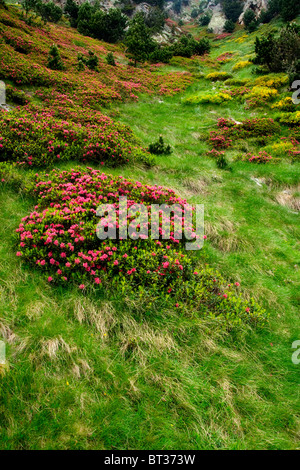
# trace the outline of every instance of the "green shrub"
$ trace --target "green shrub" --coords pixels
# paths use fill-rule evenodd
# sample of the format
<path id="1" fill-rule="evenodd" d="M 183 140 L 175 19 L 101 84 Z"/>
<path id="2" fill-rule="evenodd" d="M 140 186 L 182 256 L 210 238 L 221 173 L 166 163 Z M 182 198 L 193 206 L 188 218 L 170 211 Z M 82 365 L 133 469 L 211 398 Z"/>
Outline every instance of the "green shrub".
<path id="1" fill-rule="evenodd" d="M 281 29 L 278 38 L 272 33 L 270 33 L 265 37 L 260 38 L 256 36 L 255 49 L 256 56 L 253 61 L 255 64 L 267 66 L 271 72 L 286 72 L 291 75 L 296 75 L 299 70 L 300 73 L 300 63 L 299 59 L 300 55 L 300 27 L 294 24 L 292 24 Z"/>
<path id="2" fill-rule="evenodd" d="M 217 158 L 216 163 L 218 168 L 221 169 L 227 169 L 228 167 L 228 163 L 224 155 L 221 155 Z"/>
<path id="3" fill-rule="evenodd" d="M 127 212 L 123 223 L 126 230 L 131 223 L 135 225 L 137 233 L 146 226 L 130 215 L 131 202 L 142 204 L 151 222 L 151 204 L 161 204 L 172 205 L 175 200 L 180 214 L 186 201 L 177 196 L 172 190 L 143 184 L 105 174 L 91 168 L 84 170 L 80 169 L 37 175 L 34 183 L 27 190 L 36 200 L 37 204 L 33 212 L 23 219 L 17 230 L 19 241 L 18 256 L 46 277 L 50 285 L 57 284 L 65 287 L 74 285 L 84 291 L 91 287 L 99 292 L 106 290 L 119 292 L 124 295 L 134 295 L 151 301 L 159 296 L 165 303 L 167 308 L 176 307 L 182 316 L 186 312 L 196 315 L 225 321 L 228 325 L 236 325 L 244 322 L 253 325 L 263 325 L 267 319 L 266 313 L 252 298 L 248 301 L 244 300 L 234 285 L 228 285 L 219 273 L 208 267 L 199 263 L 198 258 L 185 251 L 186 237 L 177 240 L 173 235 L 167 240 L 163 239 L 163 230 L 158 240 L 151 238 L 151 223 L 145 239 L 139 237 L 123 239 L 118 236 L 120 220 L 116 214 L 116 239 L 99 239 L 97 226 L 101 221 L 96 209 L 104 203 L 112 205 L 118 212 L 119 206 L 119 196 L 127 196 Z M 171 227 L 171 233 L 175 234 L 174 218 L 167 221 Z M 107 218 L 103 220 L 101 226 L 106 227 L 109 222 Z M 181 217 L 181 227 L 184 222 Z"/>
<path id="4" fill-rule="evenodd" d="M 208 74 L 205 78 L 212 81 L 224 81 L 230 78 L 232 78 L 232 74 L 231 74 L 227 72 L 215 72 Z"/>
<path id="5" fill-rule="evenodd" d="M 53 2 L 52 1 L 45 3 L 44 3 L 40 0 L 38 0 L 35 5 L 35 11 L 37 11 L 45 22 L 47 21 L 55 23 L 57 23 L 62 17 L 63 12 L 61 8 Z"/>
<path id="6" fill-rule="evenodd" d="M 58 47 L 56 45 L 52 45 L 49 52 L 48 58 L 48 62 L 47 64 L 48 68 L 52 69 L 53 70 L 61 70 L 59 71 L 65 70 L 65 67 L 62 61 Z"/>
<path id="7" fill-rule="evenodd" d="M 235 30 L 235 23 L 231 20 L 226 20 L 225 24 L 224 25 L 224 32 L 231 33 Z"/>
<path id="8" fill-rule="evenodd" d="M 164 141 L 162 136 L 160 136 L 157 142 L 155 142 L 149 145 L 148 151 L 152 154 L 159 155 L 164 155 L 162 154 L 168 155 L 172 153 L 172 149 L 171 149 L 170 145 L 165 145 Z"/>
<path id="9" fill-rule="evenodd" d="M 245 29 L 251 33 L 257 29 L 257 22 L 255 14 L 253 10 L 249 9 L 244 13 L 243 20 L 245 27 Z"/>
<path id="10" fill-rule="evenodd" d="M 235 24 L 236 23 L 243 10 L 243 5 L 241 1 L 239 0 L 224 0 L 223 3 L 223 8 L 225 15 L 228 20 L 232 20 Z"/>
<path id="11" fill-rule="evenodd" d="M 159 47 L 158 45 L 154 51 L 149 54 L 149 59 L 151 63 L 169 63 L 172 58 L 173 54 L 173 53 L 170 47 L 166 46 L 167 47 Z"/>
<path id="12" fill-rule="evenodd" d="M 204 14 L 199 20 L 199 25 L 202 26 L 207 26 L 210 22 L 211 18 L 210 15 L 206 14 Z"/>
<path id="13" fill-rule="evenodd" d="M 111 52 L 109 52 L 106 56 L 106 62 L 107 64 L 112 66 L 116 66 L 116 64 L 113 53 Z"/>
<path id="14" fill-rule="evenodd" d="M 232 98 L 228 93 L 220 92 L 218 93 L 209 93 L 197 95 L 193 95 L 188 97 L 183 100 L 183 103 L 188 104 L 221 104 L 225 102 L 233 100 L 232 99 Z"/>

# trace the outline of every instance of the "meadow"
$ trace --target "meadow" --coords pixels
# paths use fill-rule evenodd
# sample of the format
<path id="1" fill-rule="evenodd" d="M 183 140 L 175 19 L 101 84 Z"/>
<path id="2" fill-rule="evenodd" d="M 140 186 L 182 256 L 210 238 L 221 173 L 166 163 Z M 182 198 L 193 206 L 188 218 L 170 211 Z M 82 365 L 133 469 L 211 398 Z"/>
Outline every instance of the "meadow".
<path id="1" fill-rule="evenodd" d="M 257 74 L 252 62 L 255 38 L 281 24 L 277 20 L 249 35 L 243 30 L 217 38 L 211 35 L 211 54 L 189 59 L 174 56 L 170 63 L 129 67 L 122 46 L 106 44 L 83 36 L 65 25 L 28 26 L 19 17 L 19 11 L 11 7 L 8 12 L 0 9 L 0 79 L 6 81 L 9 112 L 1 111 L 0 143 L 0 332 L 6 344 L 7 360 L 0 368 L 0 449 L 299 449 L 300 418 L 299 399 L 299 364 L 292 363 L 292 343 L 300 339 L 299 316 L 299 114 L 284 74 Z M 114 204 L 116 195 L 127 192 L 133 202 L 174 201 L 205 205 L 205 246 L 190 258 L 179 243 L 131 241 L 105 247 L 94 242 L 95 206 L 103 197 Z M 57 42 L 67 71 L 53 72 L 44 65 L 51 43 Z M 76 71 L 77 53 L 87 54 L 90 49 L 99 57 L 99 71 Z M 172 154 L 152 156 L 146 149 L 161 136 L 172 149 Z M 118 66 L 106 65 L 105 53 L 113 51 Z M 205 28 L 197 28 L 193 34 L 202 38 Z"/>

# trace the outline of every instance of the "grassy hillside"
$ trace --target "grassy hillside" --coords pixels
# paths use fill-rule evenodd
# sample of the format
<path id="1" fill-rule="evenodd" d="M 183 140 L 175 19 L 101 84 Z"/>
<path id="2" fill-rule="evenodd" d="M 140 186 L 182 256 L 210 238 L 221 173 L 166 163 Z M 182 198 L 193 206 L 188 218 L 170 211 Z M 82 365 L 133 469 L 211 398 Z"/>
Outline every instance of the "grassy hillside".
<path id="1" fill-rule="evenodd" d="M 173 58 L 169 65 L 129 67 L 122 48 L 98 42 L 63 26 L 30 27 L 18 18 L 18 10 L 7 11 L 0 10 L 0 77 L 7 85 L 8 102 L 13 108 L 9 113 L 1 111 L 0 134 L 4 143 L 0 150 L 0 160 L 10 164 L 0 166 L 1 233 L 0 280 L 0 331 L 7 348 L 7 363 L 0 367 L 0 449 L 295 449 L 300 446 L 299 366 L 292 362 L 292 342 L 300 339 L 299 316 L 299 112 L 291 102 L 286 76 L 263 76 L 252 73 L 255 68 L 251 61 L 255 36 L 265 34 L 274 23 L 247 37 L 243 30 L 223 39 L 213 40 L 211 55 L 191 59 Z M 139 275 L 132 282 L 108 267 L 99 288 L 93 284 L 79 290 L 83 273 L 75 270 L 72 282 L 59 283 L 50 267 L 36 266 L 33 247 L 23 249 L 16 230 L 25 216 L 62 201 L 62 194 L 51 171 L 55 167 L 59 179 L 79 165 L 84 176 L 87 163 L 90 168 L 147 185 L 170 188 L 183 200 L 205 205 L 205 244 L 192 261 L 201 278 L 197 285 L 188 274 L 189 260 L 184 261 L 184 278 L 170 277 L 169 285 L 158 279 L 155 288 L 141 278 L 148 255 L 139 250 L 131 258 L 136 262 Z M 88 54 L 89 49 L 99 57 L 99 71 L 76 71 L 77 53 Z M 58 44 L 67 71 L 53 72 L 47 68 L 47 54 L 53 42 Z M 174 151 L 171 155 L 152 156 L 144 150 L 161 135 Z M 33 193 L 34 184 L 50 180 L 52 192 L 45 203 Z M 268 322 L 253 321 L 255 308 L 267 311 Z M 106 65 L 104 58 L 107 51 L 114 51 L 118 67 Z M 180 290 L 181 285 L 190 285 L 196 297 Z M 243 312 L 234 307 L 234 299 L 241 299 Z M 245 317 L 245 305 L 251 305 L 249 319 Z M 179 289 L 168 294 L 165 289 L 171 285 Z M 218 281 L 218 290 L 211 286 L 211 279 Z M 228 167 L 219 168 L 224 157 Z"/>

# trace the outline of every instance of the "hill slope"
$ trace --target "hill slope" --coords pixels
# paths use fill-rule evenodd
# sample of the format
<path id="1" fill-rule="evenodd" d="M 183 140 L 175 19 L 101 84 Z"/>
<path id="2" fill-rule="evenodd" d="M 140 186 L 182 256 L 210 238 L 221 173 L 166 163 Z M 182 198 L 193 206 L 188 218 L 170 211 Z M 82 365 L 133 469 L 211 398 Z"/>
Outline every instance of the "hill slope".
<path id="1" fill-rule="evenodd" d="M 170 65 L 127 67 L 121 46 L 111 46 L 80 35 L 68 28 L 50 25 L 48 30 L 28 26 L 18 18 L 18 10 L 0 11 L 1 38 L 1 78 L 8 84 L 8 103 L 14 111 L 2 113 L 0 133 L 17 145 L 1 148 L 1 160 L 22 161 L 22 166 L 1 166 L 0 283 L 1 308 L 0 331 L 7 348 L 7 360 L 0 370 L 0 448 L 8 449 L 296 449 L 299 441 L 299 364 L 292 362 L 292 343 L 299 338 L 299 261 L 298 244 L 299 164 L 296 160 L 300 127 L 267 120 L 285 112 L 273 106 L 291 95 L 283 75 L 263 77 L 251 74 L 255 34 L 246 36 L 242 30 L 224 39 L 215 39 L 210 56 L 172 59 Z M 251 297 L 269 313 L 269 323 L 259 328 L 248 322 L 222 321 L 200 313 L 206 299 L 219 294 L 207 287 L 198 310 L 183 303 L 178 307 L 158 289 L 138 295 L 126 288 L 102 289 L 78 289 L 78 284 L 52 285 L 43 271 L 16 256 L 19 235 L 14 233 L 25 216 L 36 211 L 37 199 L 32 190 L 32 182 L 45 164 L 48 172 L 43 181 L 55 180 L 49 170 L 55 168 L 59 178 L 68 177 L 77 164 L 85 176 L 87 160 L 91 171 L 100 170 L 115 177 L 123 176 L 147 185 L 173 188 L 182 199 L 205 205 L 205 231 L 208 240 L 195 258 L 200 269 L 220 271 L 228 283 L 220 287 L 231 296 L 240 292 L 247 303 Z M 67 71 L 53 72 L 46 68 L 47 53 L 53 42 L 58 43 Z M 87 53 L 94 50 L 100 61 L 99 72 L 76 70 L 77 52 Z M 173 153 L 152 158 L 145 149 L 161 135 L 173 147 Z M 96 145 L 105 130 L 105 151 L 87 155 L 89 142 Z M 257 165 L 246 155 L 257 156 L 263 148 L 273 161 Z M 104 56 L 109 49 L 113 51 L 119 64 L 116 68 L 105 65 Z M 111 149 L 120 144 L 122 149 L 120 161 L 115 162 Z M 221 154 L 231 169 L 223 169 L 215 165 Z M 74 139 L 62 137 L 62 129 L 67 130 L 81 143 L 75 148 Z M 68 154 L 57 149 L 62 141 L 72 148 Z M 260 29 L 257 34 L 265 35 L 273 24 Z M 225 150 L 217 146 L 224 138 L 229 145 Z M 257 122 L 267 126 L 269 133 L 257 126 Z M 222 72 L 218 80 L 209 74 Z M 31 153 L 24 151 L 28 143 Z"/>

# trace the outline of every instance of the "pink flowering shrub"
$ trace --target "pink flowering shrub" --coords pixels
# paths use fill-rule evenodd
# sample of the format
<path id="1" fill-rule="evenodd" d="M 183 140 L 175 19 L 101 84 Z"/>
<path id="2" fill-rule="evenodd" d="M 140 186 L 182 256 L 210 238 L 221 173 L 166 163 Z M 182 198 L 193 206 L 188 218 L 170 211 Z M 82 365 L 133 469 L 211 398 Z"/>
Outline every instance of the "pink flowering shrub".
<path id="1" fill-rule="evenodd" d="M 27 166 L 52 166 L 60 161 L 75 160 L 83 162 L 93 161 L 102 164 L 106 163 L 112 167 L 134 161 L 139 161 L 149 164 L 153 163 L 153 158 L 149 153 L 142 149 L 139 142 L 128 127 L 114 122 L 109 118 L 98 112 L 90 112 L 71 108 L 68 120 L 56 118 L 55 114 L 60 115 L 60 108 L 46 111 L 32 107 L 10 113 L 0 112 L 0 161 L 14 161 Z M 66 116 L 66 108 L 62 114 Z"/>
<path id="2" fill-rule="evenodd" d="M 216 149 L 226 149 L 230 147 L 232 143 L 232 139 L 229 139 L 227 135 L 225 133 L 223 134 L 219 133 L 215 131 L 211 131 L 210 133 L 209 140 L 210 144 Z"/>
<path id="3" fill-rule="evenodd" d="M 213 149 L 209 151 L 208 150 L 207 155 L 218 158 L 226 154 L 225 153 L 224 151 L 219 151 L 215 149 Z"/>
<path id="4" fill-rule="evenodd" d="M 218 120 L 218 127 L 223 130 L 221 131 L 225 134 L 233 138 L 239 139 L 241 138 L 254 137 L 267 136 L 275 134 L 282 132 L 281 131 L 280 125 L 270 118 L 259 118 L 249 119 L 245 120 L 240 123 L 236 123 L 229 119 L 222 118 Z"/>
<path id="5" fill-rule="evenodd" d="M 249 153 L 243 157 L 244 162 L 245 161 L 249 161 L 251 163 L 257 163 L 264 164 L 269 162 L 272 160 L 272 156 L 270 155 L 265 151 L 261 151 L 258 155 L 253 155 L 250 153 Z"/>
<path id="6" fill-rule="evenodd" d="M 279 125 L 275 123 L 273 119 L 263 118 L 248 119 L 239 123 L 229 119 L 221 118 L 218 121 L 218 125 L 219 131 L 211 131 L 208 139 L 213 148 L 217 150 L 226 149 L 232 146 L 235 140 L 246 139 L 253 137 L 269 136 L 275 134 L 280 133 L 281 129 Z"/>
<path id="7" fill-rule="evenodd" d="M 101 240 L 96 237 L 96 227 L 100 220 L 96 213 L 98 207 L 103 203 L 111 203 L 118 213 L 119 207 L 119 196 L 126 196 L 129 211 L 134 203 L 141 203 L 149 210 L 151 203 L 177 204 L 182 208 L 186 201 L 181 199 L 171 190 L 160 187 L 147 185 L 127 180 L 122 177 L 113 177 L 92 169 L 58 172 L 54 170 L 49 174 L 38 175 L 27 191 L 37 198 L 37 204 L 31 214 L 23 219 L 17 231 L 19 238 L 18 256 L 41 271 L 50 284 L 75 285 L 83 292 L 92 285 L 96 289 L 110 289 L 123 295 L 138 295 L 152 302 L 159 298 L 167 308 L 176 306 L 191 313 L 218 319 L 224 319 L 230 323 L 235 324 L 245 321 L 255 324 L 264 322 L 266 318 L 265 312 L 253 301 L 245 302 L 236 291 L 237 283 L 235 287 L 228 286 L 219 274 L 207 267 L 197 267 L 197 259 L 184 250 L 184 241 L 175 237 L 175 214 L 171 219 L 171 228 L 170 239 L 162 240 L 163 230 L 160 226 L 158 241 L 150 238 L 151 227 L 149 227 L 149 239 L 112 239 Z M 130 211 L 125 220 L 126 226 L 133 221 Z M 116 225 L 117 233 L 121 228 L 121 219 L 117 216 Z"/>

